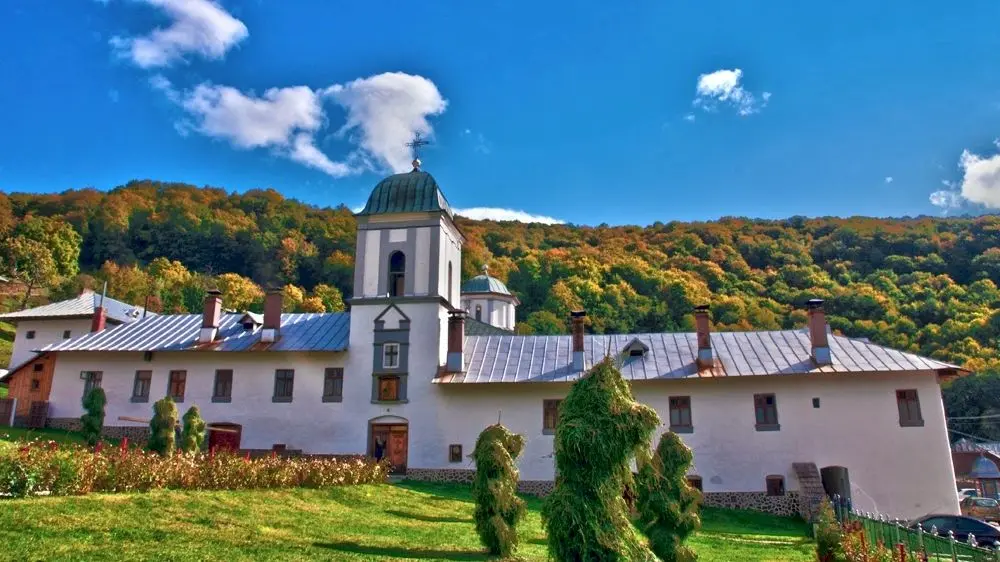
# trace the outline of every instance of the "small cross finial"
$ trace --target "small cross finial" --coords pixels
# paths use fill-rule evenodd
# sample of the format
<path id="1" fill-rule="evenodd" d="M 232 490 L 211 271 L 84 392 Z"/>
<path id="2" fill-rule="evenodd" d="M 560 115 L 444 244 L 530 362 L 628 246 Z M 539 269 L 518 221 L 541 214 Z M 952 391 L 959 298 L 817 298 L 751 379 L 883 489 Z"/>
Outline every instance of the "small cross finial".
<path id="1" fill-rule="evenodd" d="M 420 147 L 430 144 L 427 140 L 423 139 L 420 132 L 416 132 L 413 140 L 404 144 L 412 149 L 414 159 L 412 163 L 415 170 L 419 170 L 421 163 L 419 159 L 419 151 Z"/>

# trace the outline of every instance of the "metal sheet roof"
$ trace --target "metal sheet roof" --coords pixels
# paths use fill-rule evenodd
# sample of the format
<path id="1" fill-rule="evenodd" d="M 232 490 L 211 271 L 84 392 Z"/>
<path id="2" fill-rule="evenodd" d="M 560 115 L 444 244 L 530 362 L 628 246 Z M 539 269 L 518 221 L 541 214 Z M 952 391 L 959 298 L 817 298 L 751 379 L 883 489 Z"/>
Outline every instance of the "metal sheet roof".
<path id="1" fill-rule="evenodd" d="M 373 190 L 364 208 L 358 215 L 372 215 L 396 213 L 443 211 L 453 217 L 453 212 L 435 180 L 429 173 L 415 169 L 409 172 L 392 175 L 382 180 Z"/>
<path id="2" fill-rule="evenodd" d="M 514 332 L 471 318 L 465 318 L 465 336 L 506 335 L 513 335 Z"/>
<path id="3" fill-rule="evenodd" d="M 252 351 L 342 351 L 348 348 L 350 322 L 348 313 L 290 313 L 281 315 L 280 339 L 272 343 L 260 342 L 261 328 L 247 330 L 238 322 L 245 315 L 241 313 L 226 313 L 221 316 L 218 336 L 212 344 L 198 344 L 198 338 L 202 322 L 202 314 L 183 314 L 152 316 L 131 324 L 125 324 L 99 332 L 94 332 L 44 347 L 41 351 Z"/>
<path id="4" fill-rule="evenodd" d="M 585 369 L 609 355 L 622 357 L 621 374 L 630 381 L 672 378 L 740 376 L 789 374 L 918 371 L 961 368 L 956 366 L 862 341 L 835 335 L 828 337 L 833 364 L 818 366 L 812 361 L 809 336 L 806 330 L 731 332 L 712 332 L 711 339 L 716 361 L 713 367 L 700 370 L 696 366 L 697 338 L 695 333 L 632 334 L 616 335 L 584 335 Z M 583 372 L 573 371 L 571 363 L 571 335 L 550 336 L 483 335 L 465 337 L 465 373 L 440 376 L 435 382 L 454 383 L 570 382 L 579 378 Z M 642 357 L 628 357 L 623 349 L 636 339 L 650 349 Z"/>
<path id="5" fill-rule="evenodd" d="M 78 297 L 37 307 L 0 315 L 0 320 L 20 320 L 54 318 L 89 317 L 93 315 L 94 310 L 101 301 L 101 295 L 90 291 L 84 291 Z M 104 297 L 104 305 L 107 319 L 120 323 L 130 323 L 139 320 L 143 314 L 143 307 L 133 305 L 108 297 Z M 153 313 L 147 312 L 147 317 Z"/>

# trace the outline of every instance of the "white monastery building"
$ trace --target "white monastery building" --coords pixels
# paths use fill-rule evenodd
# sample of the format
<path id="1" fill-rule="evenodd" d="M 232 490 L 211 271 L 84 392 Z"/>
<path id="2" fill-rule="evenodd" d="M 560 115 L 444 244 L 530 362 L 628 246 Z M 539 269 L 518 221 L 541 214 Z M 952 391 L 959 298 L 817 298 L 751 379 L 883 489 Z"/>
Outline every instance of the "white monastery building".
<path id="1" fill-rule="evenodd" d="M 849 496 L 856 508 L 903 518 L 959 511 L 940 385 L 941 381 L 965 373 L 956 366 L 828 332 L 821 301 L 810 301 L 808 327 L 800 330 L 712 333 L 707 305 L 694 310 L 697 333 L 586 334 L 584 311 L 573 313 L 571 336 L 514 335 L 518 299 L 486 271 L 462 285 L 460 277 L 463 240 L 448 203 L 432 176 L 417 168 L 380 181 L 357 218 L 356 268 L 349 313 L 283 314 L 280 293 L 268 293 L 263 314 L 223 311 L 220 293 L 210 292 L 200 314 L 136 315 L 125 318 L 89 293 L 81 298 L 94 322 L 44 314 L 46 307 L 0 316 L 0 320 L 18 322 L 14 367 L 6 378 L 19 405 L 14 422 L 78 427 L 83 393 L 98 384 L 107 392 L 106 434 L 142 437 L 149 428 L 120 418 L 149 419 L 153 402 L 169 394 L 182 411 L 196 403 L 210 426 L 209 444 L 214 447 L 389 458 L 396 471 L 420 479 L 468 480 L 474 468 L 469 457 L 480 431 L 498 420 L 527 439 L 519 464 L 522 484 L 527 491 L 545 492 L 554 478 L 553 437 L 560 402 L 575 381 L 609 352 L 618 358 L 638 400 L 655 408 L 664 422 L 660 430 L 678 432 L 695 453 L 689 480 L 706 493 L 706 503 L 784 513 L 808 513 L 823 493 Z M 105 315 L 119 324 L 104 328 Z"/>

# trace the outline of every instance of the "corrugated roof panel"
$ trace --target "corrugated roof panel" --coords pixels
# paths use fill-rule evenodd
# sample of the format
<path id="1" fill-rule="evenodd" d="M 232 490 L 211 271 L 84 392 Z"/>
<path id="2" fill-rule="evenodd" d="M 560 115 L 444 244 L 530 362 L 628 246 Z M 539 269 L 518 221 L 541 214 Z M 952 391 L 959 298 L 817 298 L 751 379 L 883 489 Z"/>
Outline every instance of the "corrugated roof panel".
<path id="1" fill-rule="evenodd" d="M 76 297 L 41 306 L 0 315 L 0 320 L 13 320 L 77 317 L 91 317 L 97 305 L 102 302 L 102 295 L 89 291 L 85 291 Z M 143 307 L 133 305 L 108 297 L 103 297 L 103 304 L 107 319 L 120 323 L 130 323 L 138 321 L 143 315 Z M 147 312 L 146 316 L 155 315 L 155 313 Z"/>
<path id="2" fill-rule="evenodd" d="M 712 341 L 717 366 L 700 372 L 696 366 L 697 336 L 692 333 L 627 334 L 623 335 L 584 335 L 585 368 L 589 368 L 601 361 L 609 351 L 614 356 L 619 356 L 626 345 L 636 338 L 650 348 L 643 357 L 623 357 L 622 373 L 626 379 L 635 381 L 662 378 L 710 377 L 847 372 L 889 372 L 907 370 L 958 369 L 956 366 L 840 336 L 830 336 L 832 365 L 816 366 L 812 358 L 808 333 L 803 330 L 712 333 Z M 555 382 L 576 380 L 582 374 L 572 371 L 571 336 L 470 336 L 466 338 L 466 377 L 455 377 L 454 382 Z"/>

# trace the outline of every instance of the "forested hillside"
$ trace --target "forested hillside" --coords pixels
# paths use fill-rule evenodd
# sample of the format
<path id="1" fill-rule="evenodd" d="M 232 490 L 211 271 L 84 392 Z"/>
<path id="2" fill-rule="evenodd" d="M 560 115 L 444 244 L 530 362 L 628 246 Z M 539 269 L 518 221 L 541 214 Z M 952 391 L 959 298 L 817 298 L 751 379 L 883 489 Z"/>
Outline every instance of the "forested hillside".
<path id="1" fill-rule="evenodd" d="M 587 309 L 594 332 L 636 332 L 692 329 L 691 307 L 709 302 L 717 329 L 777 329 L 804 325 L 806 299 L 825 298 L 831 327 L 844 333 L 958 363 L 978 372 L 1000 372 L 997 351 L 1000 323 L 1000 216 L 973 218 L 874 219 L 870 218 L 792 218 L 776 222 L 732 217 L 705 223 L 657 223 L 651 226 L 587 227 L 457 220 L 467 238 L 462 265 L 463 277 L 474 276 L 485 263 L 522 301 L 517 315 L 523 332 L 550 333 L 565 331 L 567 313 L 578 306 Z M 340 310 L 352 284 L 356 224 L 348 208 L 319 208 L 288 199 L 271 190 L 232 194 L 220 189 L 138 180 L 108 193 L 84 189 L 49 195 L 0 194 L 0 272 L 60 298 L 108 280 L 109 295 L 140 304 L 149 296 L 152 308 L 168 311 L 198 310 L 205 287 L 217 286 L 224 291 L 227 307 L 259 309 L 265 286 L 284 285 L 288 308 L 303 310 Z"/>

